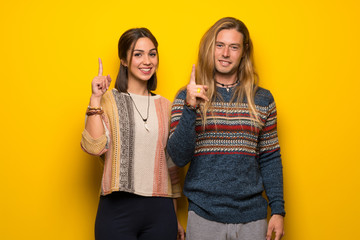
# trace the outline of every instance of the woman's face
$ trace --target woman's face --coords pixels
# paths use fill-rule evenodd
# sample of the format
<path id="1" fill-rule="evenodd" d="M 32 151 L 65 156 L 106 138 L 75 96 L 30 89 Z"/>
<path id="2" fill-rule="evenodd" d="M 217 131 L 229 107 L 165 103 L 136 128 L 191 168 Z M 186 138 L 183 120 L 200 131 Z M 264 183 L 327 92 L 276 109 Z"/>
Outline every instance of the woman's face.
<path id="1" fill-rule="evenodd" d="M 127 61 L 122 65 L 128 66 L 128 81 L 148 81 L 153 75 L 157 69 L 158 63 L 157 51 L 152 41 L 148 37 L 138 38 L 133 51 L 131 54 L 131 48 L 128 52 L 127 57 Z M 130 62 L 130 58 L 131 60 L 131 64 L 127 64 Z M 132 53 L 132 60 L 131 58 Z"/>

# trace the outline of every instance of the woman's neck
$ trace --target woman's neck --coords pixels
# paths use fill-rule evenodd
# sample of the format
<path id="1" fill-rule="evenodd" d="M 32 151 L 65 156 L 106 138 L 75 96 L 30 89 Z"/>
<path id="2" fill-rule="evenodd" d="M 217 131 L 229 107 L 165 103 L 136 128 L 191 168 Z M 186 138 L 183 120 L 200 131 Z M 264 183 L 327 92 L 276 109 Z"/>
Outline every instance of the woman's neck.
<path id="1" fill-rule="evenodd" d="M 150 93 L 149 92 L 147 88 L 147 81 L 130 81 L 130 78 L 128 82 L 128 87 L 127 92 L 132 93 L 137 95 L 141 95 L 146 96 Z"/>

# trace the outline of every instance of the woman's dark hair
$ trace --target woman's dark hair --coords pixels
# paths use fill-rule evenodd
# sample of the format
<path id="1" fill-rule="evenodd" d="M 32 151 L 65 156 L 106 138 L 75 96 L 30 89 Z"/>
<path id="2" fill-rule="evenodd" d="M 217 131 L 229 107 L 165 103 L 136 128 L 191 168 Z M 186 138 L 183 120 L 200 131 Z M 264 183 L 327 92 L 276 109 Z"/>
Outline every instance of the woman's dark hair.
<path id="1" fill-rule="evenodd" d="M 130 62 L 128 63 L 129 68 L 132 60 L 132 54 L 134 50 L 137 41 L 141 38 L 149 38 L 154 45 L 157 53 L 157 57 L 159 61 L 158 48 L 158 43 L 156 39 L 150 31 L 146 28 L 134 28 L 130 29 L 123 33 L 119 40 L 118 45 L 118 54 L 120 61 L 120 67 L 115 84 L 115 88 L 120 92 L 127 92 L 128 84 L 128 68 L 121 64 L 121 60 L 127 62 L 127 57 L 128 51 L 131 47 L 130 56 Z M 148 80 L 147 85 L 147 90 L 151 91 L 155 90 L 157 86 L 157 77 L 155 72 L 152 77 Z"/>

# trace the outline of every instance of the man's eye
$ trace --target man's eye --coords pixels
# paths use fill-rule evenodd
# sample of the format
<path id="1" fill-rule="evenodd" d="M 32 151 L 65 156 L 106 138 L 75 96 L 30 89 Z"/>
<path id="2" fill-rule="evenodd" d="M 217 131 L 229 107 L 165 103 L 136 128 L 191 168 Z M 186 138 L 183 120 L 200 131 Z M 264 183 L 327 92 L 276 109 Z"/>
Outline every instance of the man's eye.
<path id="1" fill-rule="evenodd" d="M 238 50 L 240 48 L 237 46 L 232 46 L 231 49 L 234 50 Z"/>
<path id="2" fill-rule="evenodd" d="M 223 47 L 223 44 L 216 44 L 216 47 L 220 48 Z"/>

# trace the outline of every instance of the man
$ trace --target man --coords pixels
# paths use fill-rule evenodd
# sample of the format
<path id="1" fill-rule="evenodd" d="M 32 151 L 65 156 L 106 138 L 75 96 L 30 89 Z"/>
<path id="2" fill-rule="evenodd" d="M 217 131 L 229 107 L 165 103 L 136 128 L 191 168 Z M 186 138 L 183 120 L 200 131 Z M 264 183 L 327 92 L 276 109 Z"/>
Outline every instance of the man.
<path id="1" fill-rule="evenodd" d="M 283 226 L 284 208 L 282 166 L 277 133 L 276 108 L 274 100 L 270 92 L 257 86 L 257 75 L 253 67 L 252 56 L 253 47 L 248 30 L 242 22 L 234 18 L 223 18 L 216 22 L 205 34 L 200 42 L 197 69 L 193 66 L 190 82 L 185 90 L 180 91 L 173 104 L 172 111 L 170 136 L 167 149 L 175 164 L 181 167 L 190 162 L 184 186 L 184 194 L 188 197 L 189 207 L 187 234 L 187 240 L 228 239 L 270 240 L 274 234 L 276 240 L 280 240 L 284 233 Z M 271 217 L 268 225 L 266 220 L 268 204 L 271 209 Z M 265 189 L 268 201 L 262 195 Z"/>

